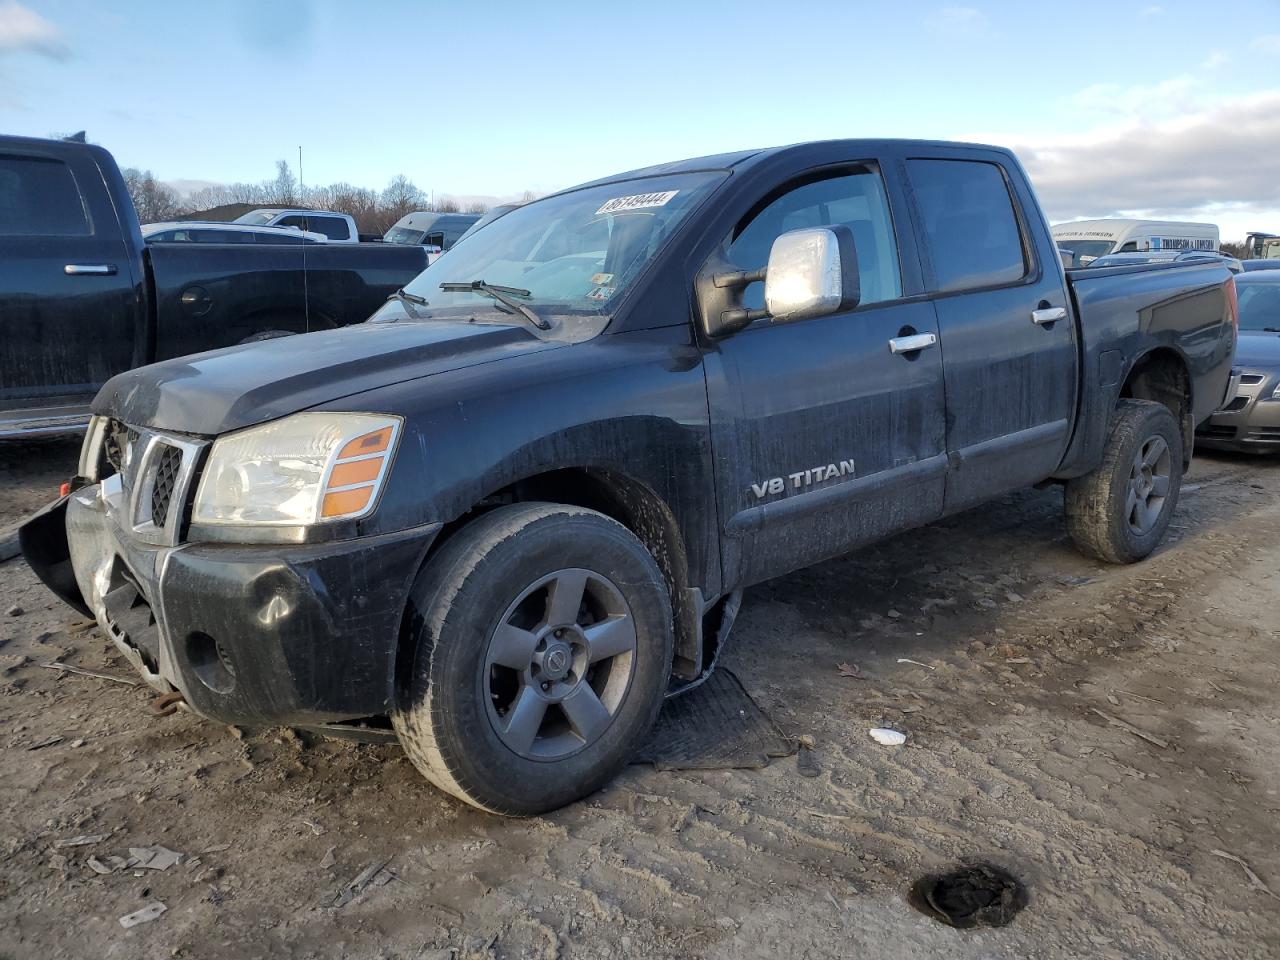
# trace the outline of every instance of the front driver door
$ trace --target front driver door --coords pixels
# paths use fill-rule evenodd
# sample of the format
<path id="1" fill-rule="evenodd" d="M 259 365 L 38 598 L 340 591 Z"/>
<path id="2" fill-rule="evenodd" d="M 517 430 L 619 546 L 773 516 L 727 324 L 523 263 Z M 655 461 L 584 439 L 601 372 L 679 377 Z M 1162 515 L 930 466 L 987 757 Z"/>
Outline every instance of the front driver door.
<path id="1" fill-rule="evenodd" d="M 809 177 L 762 200 L 727 240 L 727 257 L 735 266 L 749 271 L 765 265 L 774 239 L 783 232 L 804 227 L 845 224 L 854 232 L 862 299 L 856 310 L 788 324 L 762 320 L 734 335 L 710 344 L 705 355 L 726 583 L 749 584 L 837 554 L 889 532 L 932 520 L 941 514 L 946 464 L 942 355 L 937 342 L 913 353 L 893 353 L 890 343 L 906 336 L 938 333 L 931 303 L 904 300 L 899 251 L 884 182 L 876 163 L 851 164 L 819 179 Z M 763 307 L 763 284 L 756 283 L 743 294 L 747 307 Z"/>

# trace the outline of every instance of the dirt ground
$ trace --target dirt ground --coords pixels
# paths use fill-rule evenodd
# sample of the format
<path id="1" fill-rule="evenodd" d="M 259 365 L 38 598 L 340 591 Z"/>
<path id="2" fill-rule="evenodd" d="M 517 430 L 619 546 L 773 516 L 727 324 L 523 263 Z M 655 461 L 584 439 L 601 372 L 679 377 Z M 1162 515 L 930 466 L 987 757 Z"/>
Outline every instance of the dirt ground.
<path id="1" fill-rule="evenodd" d="M 0 615 L 0 652 L 0 958 L 198 958 L 823 958 L 1259 958 L 1279 955 L 1280 881 L 1280 462 L 1203 455 L 1192 468 L 1169 544 L 1145 563 L 1119 570 L 1081 559 L 1066 539 L 1058 490 L 1025 493 L 749 591 L 725 662 L 788 735 L 814 737 L 818 777 L 801 776 L 793 756 L 756 771 L 664 772 L 633 766 L 601 795 L 546 817 L 511 821 L 484 815 L 432 790 L 394 747 L 331 741 L 287 730 L 237 731 L 185 714 L 153 719 L 147 689 L 41 668 L 49 660 L 129 676 L 103 636 L 46 593 L 20 559 L 0 565 Z M 1027 883 L 1030 905 L 1006 928 L 955 931 L 912 910 L 905 893 L 916 878 L 974 858 L 1004 866 Z M 53 443 L 0 451 L 0 529 L 47 499 L 74 461 L 75 444 Z M 187 857 L 167 870 L 125 869 L 99 876 L 87 863 L 158 843 Z M 168 907 L 159 919 L 124 930 L 117 919 L 157 900 Z M 366 868 L 385 863 L 376 880 L 340 907 L 333 900 Z M 907 732 L 905 747 L 881 747 L 866 731 L 881 724 Z M 107 835 L 81 847 L 57 844 L 82 835 Z"/>

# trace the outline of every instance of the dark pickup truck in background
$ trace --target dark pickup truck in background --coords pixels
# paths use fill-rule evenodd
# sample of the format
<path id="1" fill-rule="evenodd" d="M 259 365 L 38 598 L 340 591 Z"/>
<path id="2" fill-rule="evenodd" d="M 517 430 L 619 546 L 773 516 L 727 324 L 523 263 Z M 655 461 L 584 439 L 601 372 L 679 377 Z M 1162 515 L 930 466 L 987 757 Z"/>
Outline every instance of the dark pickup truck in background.
<path id="1" fill-rule="evenodd" d="M 479 808 L 518 815 L 544 811 L 594 791 L 615 773 L 652 724 L 664 696 L 697 684 L 713 668 L 746 587 L 1032 484 L 1064 484 L 1068 531 L 1083 551 L 1112 563 L 1140 560 L 1160 543 L 1174 510 L 1194 428 L 1224 403 L 1236 339 L 1235 281 L 1216 261 L 1064 271 L 1047 225 L 1017 159 L 998 147 L 851 139 L 724 155 L 652 167 L 585 185 L 518 207 L 459 244 L 362 325 L 160 363 L 115 377 L 99 394 L 73 489 L 21 529 L 26 559 L 55 592 L 97 621 L 150 684 L 203 715 L 225 721 L 395 735 L 427 779 Z"/>
<path id="2" fill-rule="evenodd" d="M 427 266 L 422 248 L 370 244 L 145 244 L 128 193 L 113 157 L 101 147 L 74 142 L 0 136 L 0 438 L 61 432 L 86 424 L 88 404 L 101 385 L 116 373 L 151 362 L 236 343 L 258 336 L 329 329 L 365 320 L 391 294 Z"/>

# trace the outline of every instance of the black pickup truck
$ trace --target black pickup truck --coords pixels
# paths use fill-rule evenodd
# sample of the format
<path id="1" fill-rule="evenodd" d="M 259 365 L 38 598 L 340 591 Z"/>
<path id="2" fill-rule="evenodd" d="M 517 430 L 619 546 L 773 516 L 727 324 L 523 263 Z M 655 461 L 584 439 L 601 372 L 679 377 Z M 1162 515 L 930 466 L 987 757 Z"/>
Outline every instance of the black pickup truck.
<path id="1" fill-rule="evenodd" d="M 112 375 L 143 364 L 260 337 L 332 328 L 363 321 L 390 295 L 426 267 L 423 249 L 372 244 L 145 244 L 126 186 L 111 155 L 101 147 L 66 141 L 0 137 L 0 437 L 31 436 L 84 428 L 90 399 Z"/>
<path id="2" fill-rule="evenodd" d="M 1048 227 L 1016 158 L 999 148 L 924 142 L 848 140 L 723 155 L 654 167 L 587 184 L 517 208 L 461 242 L 363 325 L 213 352 L 126 372 L 103 387 L 71 491 L 28 522 L 20 534 L 27 559 L 51 588 L 97 621 L 152 686 L 208 718 L 395 736 L 430 781 L 476 806 L 513 815 L 545 811 L 591 792 L 612 777 L 653 722 L 662 700 L 709 675 L 748 586 L 1032 484 L 1063 483 L 1068 528 L 1082 550 L 1110 562 L 1135 562 L 1159 545 L 1174 510 L 1194 428 L 1224 402 L 1236 339 L 1234 279 L 1220 263 L 1064 271 Z"/>

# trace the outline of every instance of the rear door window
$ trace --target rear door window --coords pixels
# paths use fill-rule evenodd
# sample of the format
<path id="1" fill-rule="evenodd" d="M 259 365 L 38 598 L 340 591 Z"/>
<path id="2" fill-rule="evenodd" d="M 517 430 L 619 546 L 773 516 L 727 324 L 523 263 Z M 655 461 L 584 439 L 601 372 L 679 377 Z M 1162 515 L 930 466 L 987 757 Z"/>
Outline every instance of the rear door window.
<path id="1" fill-rule="evenodd" d="M 282 230 L 277 233 L 258 233 L 252 234 L 253 242 L 270 245 L 311 243 L 316 242 L 309 237 L 304 236 L 296 231 Z"/>
<path id="2" fill-rule="evenodd" d="M 84 201 L 71 171 L 65 163 L 51 158 L 0 155 L 0 235 L 15 236 L 89 236 L 92 232 Z"/>
<path id="3" fill-rule="evenodd" d="M 781 234 L 795 229 L 846 224 L 853 233 L 860 278 L 860 304 L 870 304 L 899 298 L 903 295 L 896 242 L 883 183 L 879 171 L 868 165 L 857 168 L 855 172 L 803 184 L 787 191 L 768 202 L 737 229 L 729 247 L 729 258 L 736 266 L 749 271 L 766 266 L 773 242 Z M 764 307 L 764 283 L 756 282 L 747 287 L 743 294 L 743 306 L 758 309 Z"/>
<path id="4" fill-rule="evenodd" d="M 907 161 L 912 188 L 923 221 L 937 292 L 949 292 L 1017 283 L 1028 274 L 1028 263 L 1022 234 L 1004 173 L 995 163 L 959 160 L 915 159 Z"/>

